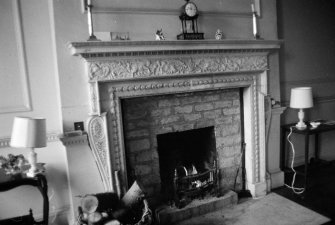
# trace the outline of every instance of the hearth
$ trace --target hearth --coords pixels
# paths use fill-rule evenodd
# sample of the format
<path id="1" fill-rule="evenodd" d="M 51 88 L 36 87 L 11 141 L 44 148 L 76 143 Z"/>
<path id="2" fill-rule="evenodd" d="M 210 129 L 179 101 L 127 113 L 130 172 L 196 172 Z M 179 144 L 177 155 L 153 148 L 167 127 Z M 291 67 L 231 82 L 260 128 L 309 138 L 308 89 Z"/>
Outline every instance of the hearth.
<path id="1" fill-rule="evenodd" d="M 278 49 L 280 42 L 261 40 L 254 41 L 238 40 L 229 40 L 215 41 L 205 40 L 203 41 L 164 41 L 160 42 L 144 41 L 107 42 L 91 43 L 71 43 L 73 54 L 78 54 L 86 59 L 88 68 L 90 107 L 92 117 L 89 123 L 88 131 L 92 141 L 93 151 L 97 159 L 107 190 L 116 190 L 117 183 L 113 172 L 117 171 L 123 192 L 127 189 L 133 179 L 137 179 L 147 173 L 154 177 L 155 185 L 150 185 L 149 193 L 156 193 L 161 191 L 159 153 L 151 151 L 158 148 L 157 141 L 158 135 L 174 132 L 180 132 L 209 127 L 214 127 L 214 134 L 218 135 L 216 123 L 199 122 L 193 127 L 186 123 L 168 126 L 170 122 L 180 119 L 179 114 L 169 115 L 164 115 L 169 110 L 162 110 L 151 111 L 152 116 L 159 111 L 163 114 L 161 125 L 142 132 L 136 131 L 126 132 L 129 127 L 144 123 L 125 123 L 125 110 L 124 105 L 136 100 L 161 101 L 171 105 L 181 98 L 197 98 L 198 94 L 221 96 L 221 92 L 225 93 L 232 90 L 237 99 L 232 101 L 239 104 L 232 110 L 227 107 L 227 111 L 231 111 L 236 114 L 228 130 L 237 132 L 234 138 L 216 136 L 215 141 L 217 153 L 220 189 L 229 189 L 232 183 L 226 183 L 226 176 L 234 174 L 237 167 L 243 137 L 246 144 L 246 153 L 247 187 L 254 197 L 265 195 L 267 189 L 266 176 L 266 157 L 265 114 L 264 99 L 268 92 L 268 87 L 275 87 L 275 95 L 279 94 L 279 82 L 277 67 L 277 55 L 271 57 L 273 50 Z M 148 157 L 153 159 L 151 166 L 155 169 L 151 174 L 147 165 L 138 164 L 136 170 L 132 169 L 132 160 L 136 161 L 140 157 Z M 220 156 L 221 148 L 225 148 L 223 152 L 235 155 L 231 160 Z M 199 120 L 199 115 L 195 113 L 182 117 L 195 120 Z M 144 101 L 137 105 L 139 109 L 147 109 L 150 105 Z M 201 117 L 205 112 L 210 116 L 216 117 L 215 109 L 211 111 L 202 110 Z M 133 157 L 127 154 L 134 149 L 143 152 Z M 175 100 L 156 100 L 161 96 L 173 96 Z M 227 125 L 222 113 L 218 118 L 213 119 Z M 230 170 L 219 164 L 226 159 L 225 164 L 233 165 Z M 174 109 L 188 111 L 187 107 L 173 105 Z M 210 101 L 200 107 L 210 107 Z M 245 119 L 241 121 L 241 111 Z M 131 140 L 127 139 L 132 136 L 136 139 Z M 147 138 L 140 137 L 147 133 Z M 155 120 L 149 120 L 144 122 L 149 123 Z M 274 83 L 269 83 L 270 77 Z M 274 149 L 280 148 L 275 144 Z M 233 123 L 238 122 L 238 126 Z"/>

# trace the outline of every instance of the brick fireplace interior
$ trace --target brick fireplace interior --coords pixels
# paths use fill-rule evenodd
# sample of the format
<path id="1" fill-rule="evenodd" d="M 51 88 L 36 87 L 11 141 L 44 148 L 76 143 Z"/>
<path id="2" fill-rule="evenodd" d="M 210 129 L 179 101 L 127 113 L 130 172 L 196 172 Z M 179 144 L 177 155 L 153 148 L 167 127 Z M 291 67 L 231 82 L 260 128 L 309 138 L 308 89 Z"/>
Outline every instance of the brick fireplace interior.
<path id="1" fill-rule="evenodd" d="M 154 205 L 173 199 L 173 179 L 176 169 L 180 177 L 186 173 L 191 173 L 193 165 L 198 173 L 204 172 L 216 162 L 218 167 L 219 175 L 218 183 L 222 193 L 235 187 L 240 188 L 240 173 L 237 179 L 238 183 L 234 185 L 237 169 L 240 165 L 241 147 L 241 127 L 240 88 L 223 89 L 144 97 L 122 99 L 122 109 L 126 160 L 128 175 L 128 182 L 139 181 L 147 192 L 149 198 Z"/>

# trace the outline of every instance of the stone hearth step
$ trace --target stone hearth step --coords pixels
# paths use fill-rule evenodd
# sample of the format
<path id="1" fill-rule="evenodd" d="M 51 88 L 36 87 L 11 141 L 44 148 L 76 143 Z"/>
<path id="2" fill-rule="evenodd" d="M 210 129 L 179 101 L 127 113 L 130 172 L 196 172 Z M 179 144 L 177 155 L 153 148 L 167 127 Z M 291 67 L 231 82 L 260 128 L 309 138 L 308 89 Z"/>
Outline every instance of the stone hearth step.
<path id="1" fill-rule="evenodd" d="M 175 207 L 173 208 L 166 206 L 157 209 L 155 213 L 159 224 L 164 225 L 171 224 L 197 216 L 203 215 L 207 213 L 216 211 L 225 207 L 229 207 L 233 205 L 237 204 L 238 198 L 237 194 L 233 191 L 229 191 L 220 197 L 209 197 L 211 198 L 193 200 L 192 202 L 183 208 L 179 209 Z"/>

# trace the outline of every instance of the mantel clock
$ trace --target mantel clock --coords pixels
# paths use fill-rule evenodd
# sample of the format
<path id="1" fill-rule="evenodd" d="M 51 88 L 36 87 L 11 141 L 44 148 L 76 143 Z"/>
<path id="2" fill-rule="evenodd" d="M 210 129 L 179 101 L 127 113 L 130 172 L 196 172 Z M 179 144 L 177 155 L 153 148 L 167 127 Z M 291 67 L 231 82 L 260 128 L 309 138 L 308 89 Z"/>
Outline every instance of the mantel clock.
<path id="1" fill-rule="evenodd" d="M 186 0 L 186 2 L 181 8 L 181 13 L 179 17 L 181 22 L 182 28 L 182 33 L 178 35 L 177 34 L 177 39 L 180 40 L 189 40 L 200 39 L 204 39 L 204 34 L 202 33 L 198 33 L 198 25 L 197 20 L 199 15 L 198 10 L 198 9 L 195 3 L 189 0 Z"/>

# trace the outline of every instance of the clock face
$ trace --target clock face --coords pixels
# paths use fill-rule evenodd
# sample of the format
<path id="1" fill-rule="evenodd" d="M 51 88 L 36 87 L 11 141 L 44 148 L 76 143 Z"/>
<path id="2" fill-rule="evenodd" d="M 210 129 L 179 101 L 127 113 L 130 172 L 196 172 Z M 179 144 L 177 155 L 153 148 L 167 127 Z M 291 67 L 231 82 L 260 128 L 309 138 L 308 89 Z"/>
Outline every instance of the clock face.
<path id="1" fill-rule="evenodd" d="M 197 13 L 197 9 L 196 5 L 192 2 L 188 2 L 185 6 L 185 12 L 187 16 L 192 17 L 196 15 Z"/>

